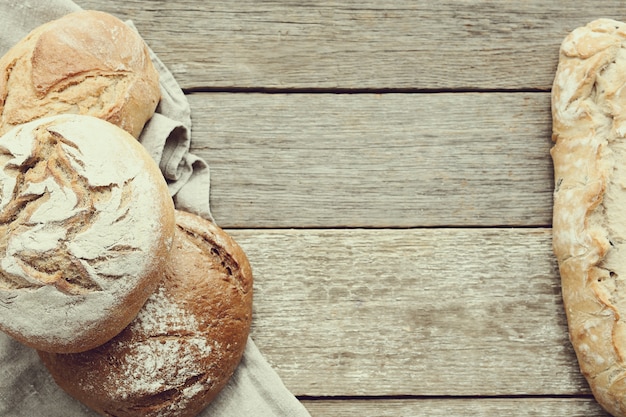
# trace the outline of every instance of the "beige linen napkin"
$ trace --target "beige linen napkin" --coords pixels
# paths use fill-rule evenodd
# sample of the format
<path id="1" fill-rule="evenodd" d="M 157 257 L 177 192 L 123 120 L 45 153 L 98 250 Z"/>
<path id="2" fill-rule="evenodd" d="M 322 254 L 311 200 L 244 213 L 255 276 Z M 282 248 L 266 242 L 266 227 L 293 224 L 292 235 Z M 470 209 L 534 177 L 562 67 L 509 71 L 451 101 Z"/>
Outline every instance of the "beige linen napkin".
<path id="1" fill-rule="evenodd" d="M 156 55 L 152 54 L 153 60 L 161 75 L 162 99 L 156 114 L 145 127 L 140 140 L 160 166 L 177 207 L 211 218 L 209 206 L 209 168 L 205 161 L 189 152 L 191 140 L 191 122 L 189 105 L 184 94 L 171 74 Z M 97 415 L 66 394 L 57 386 L 40 361 L 35 351 L 23 346 L 0 332 L 0 417 L 93 417 Z M 302 405 L 286 388 L 278 376 L 256 347 L 252 339 L 248 339 L 248 343 L 241 363 L 226 387 L 199 417 L 310 417 Z M 70 0 L 48 0 L 44 1 L 0 0 L 0 56 L 37 26 L 81 8 Z"/>

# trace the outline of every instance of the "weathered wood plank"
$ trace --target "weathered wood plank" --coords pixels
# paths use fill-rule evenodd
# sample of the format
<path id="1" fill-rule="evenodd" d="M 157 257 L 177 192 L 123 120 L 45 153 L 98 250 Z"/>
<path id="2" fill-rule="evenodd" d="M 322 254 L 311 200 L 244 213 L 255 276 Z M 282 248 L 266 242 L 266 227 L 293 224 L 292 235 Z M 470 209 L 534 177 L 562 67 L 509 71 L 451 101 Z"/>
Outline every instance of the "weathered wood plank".
<path id="1" fill-rule="evenodd" d="M 212 208 L 218 223 L 228 227 L 388 227 L 494 225 L 546 226 L 551 224 L 553 179 L 552 162 L 549 154 L 551 126 L 549 93 L 487 94 L 249 94 L 203 93 L 189 95 L 193 124 L 192 150 L 210 162 L 212 176 Z"/>
<path id="2" fill-rule="evenodd" d="M 491 399 L 487 398 L 465 399 L 439 398 L 435 399 L 401 400 L 329 400 L 315 401 L 307 400 L 302 402 L 313 417 L 396 417 L 400 416 L 465 417 L 470 416 L 483 417 L 504 416 L 563 417 L 611 417 L 592 398 L 570 398 L 566 399 L 540 398 L 511 398 Z"/>
<path id="3" fill-rule="evenodd" d="M 367 230 L 229 230 L 248 254 L 256 277 L 253 338 L 294 394 L 312 396 L 344 396 L 415 395 L 422 396 L 569 395 L 590 394 L 580 373 L 567 336 L 567 327 L 561 300 L 559 278 L 551 250 L 551 229 L 443 229 Z"/>
<path id="4" fill-rule="evenodd" d="M 135 22 L 143 36 L 186 88 L 208 87 L 219 88 L 290 88 L 419 89 L 530 88 L 549 89 L 554 75 L 560 43 L 569 31 L 597 17 L 621 18 L 626 15 L 626 5 L 621 0 L 575 3 L 534 0 L 518 2 L 456 0 L 436 2 L 354 0 L 305 2 L 234 0 L 207 2 L 200 0 L 180 0 L 175 2 L 135 0 L 76 0 L 83 7 L 105 10 Z"/>

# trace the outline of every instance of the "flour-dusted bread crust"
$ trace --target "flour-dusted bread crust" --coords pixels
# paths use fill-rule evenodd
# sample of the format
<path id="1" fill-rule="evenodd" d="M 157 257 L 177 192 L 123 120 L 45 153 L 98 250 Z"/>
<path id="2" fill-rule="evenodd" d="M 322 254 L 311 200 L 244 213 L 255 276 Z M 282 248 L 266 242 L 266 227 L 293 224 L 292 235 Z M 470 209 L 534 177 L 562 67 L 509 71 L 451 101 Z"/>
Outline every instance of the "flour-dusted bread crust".
<path id="1" fill-rule="evenodd" d="M 135 319 L 122 333 L 106 344 L 91 351 L 66 355 L 40 352 L 40 356 L 57 383 L 68 393 L 104 416 L 129 417 L 190 417 L 196 415 L 207 406 L 226 384 L 242 357 L 249 331 L 252 313 L 252 272 L 244 252 L 229 235 L 209 221 L 189 213 L 177 210 L 176 217 L 177 227 L 171 261 L 165 269 L 165 278 Z"/>
<path id="2" fill-rule="evenodd" d="M 15 128 L 0 138 L 0 329 L 26 345 L 38 349 L 59 352 L 76 352 L 93 348 L 111 339 L 129 324 L 159 283 L 172 245 L 174 230 L 174 207 L 165 181 L 158 167 L 138 141 L 117 126 L 92 116 L 60 115 L 34 121 Z"/>
<path id="3" fill-rule="evenodd" d="M 42 117 L 67 113 L 91 115 L 106 120 L 123 128 L 137 138 L 145 124 L 153 114 L 160 99 L 160 89 L 157 71 L 150 58 L 148 49 L 141 37 L 127 25 L 112 15 L 97 11 L 78 11 L 38 27 L 17 44 L 0 59 L 0 135 L 17 125 Z"/>
<path id="4" fill-rule="evenodd" d="M 571 341 L 576 352 L 580 367 L 599 403 L 614 416 L 626 416 L 626 24 L 601 18 L 573 31 L 563 42 L 552 92 L 553 138 L 555 144 L 551 151 L 554 164 L 555 184 L 553 226 L 553 248 L 558 261 L 562 283 L 562 291 Z"/>

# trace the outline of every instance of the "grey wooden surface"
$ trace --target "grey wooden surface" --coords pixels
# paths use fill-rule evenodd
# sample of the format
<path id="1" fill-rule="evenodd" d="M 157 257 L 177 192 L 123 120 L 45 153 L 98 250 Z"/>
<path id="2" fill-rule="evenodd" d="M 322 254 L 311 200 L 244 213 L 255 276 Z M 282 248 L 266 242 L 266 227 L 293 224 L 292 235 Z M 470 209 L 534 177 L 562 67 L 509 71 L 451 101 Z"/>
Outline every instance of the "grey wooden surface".
<path id="1" fill-rule="evenodd" d="M 316 417 L 345 416 L 604 416 L 581 375 L 568 339 L 557 268 L 551 250 L 551 211 L 552 187 L 550 91 L 560 43 L 568 32 L 600 16 L 626 20 L 626 4 L 621 1 L 575 2 L 553 1 L 337 1 L 239 0 L 221 1 L 77 0 L 82 7 L 107 11 L 132 22 L 185 89 L 192 107 L 193 150 L 209 162 L 212 174 L 212 209 L 217 221 L 243 245 L 256 274 L 253 338 L 289 388 Z"/>

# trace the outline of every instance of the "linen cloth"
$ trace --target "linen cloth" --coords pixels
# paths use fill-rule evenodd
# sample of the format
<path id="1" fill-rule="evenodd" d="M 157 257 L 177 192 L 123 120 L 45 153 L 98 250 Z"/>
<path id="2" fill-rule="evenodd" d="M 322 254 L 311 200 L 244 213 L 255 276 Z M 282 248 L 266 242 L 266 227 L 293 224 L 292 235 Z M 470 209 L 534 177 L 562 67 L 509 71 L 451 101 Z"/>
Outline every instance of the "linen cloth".
<path id="1" fill-rule="evenodd" d="M 175 79 L 155 54 L 151 51 L 153 61 L 161 76 L 162 99 L 153 118 L 148 123 L 141 134 L 140 141 L 159 164 L 177 208 L 189 211 L 211 219 L 209 200 L 209 167 L 205 161 L 189 152 L 191 140 L 191 125 L 190 108 L 186 98 Z M 72 398 L 59 388 L 40 361 L 35 351 L 22 345 L 0 332 L 0 417 L 93 417 L 98 415 Z M 288 390 L 255 345 L 253 340 L 249 338 L 242 360 L 235 373 L 225 388 L 199 417 L 310 417 L 305 408 Z M 80 10 L 79 6 L 70 0 L 0 0 L 0 56 L 37 26 L 71 12 Z M 129 25 L 134 28 L 130 20 Z"/>

